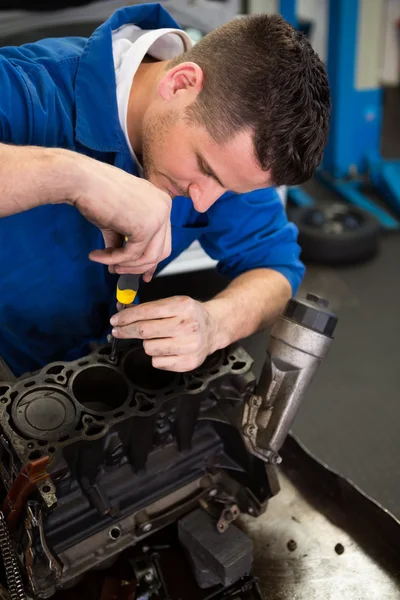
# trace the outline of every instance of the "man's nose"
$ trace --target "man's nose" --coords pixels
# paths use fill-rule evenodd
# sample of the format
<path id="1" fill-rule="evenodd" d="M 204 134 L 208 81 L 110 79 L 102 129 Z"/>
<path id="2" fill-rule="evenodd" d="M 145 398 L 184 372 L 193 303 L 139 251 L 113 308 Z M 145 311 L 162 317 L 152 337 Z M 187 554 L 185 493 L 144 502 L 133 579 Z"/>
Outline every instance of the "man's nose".
<path id="1" fill-rule="evenodd" d="M 225 191 L 218 183 L 210 180 L 206 185 L 200 187 L 198 184 L 193 184 L 189 187 L 189 191 L 192 202 L 196 211 L 202 213 L 206 212 L 216 201 L 218 198 L 222 196 Z"/>

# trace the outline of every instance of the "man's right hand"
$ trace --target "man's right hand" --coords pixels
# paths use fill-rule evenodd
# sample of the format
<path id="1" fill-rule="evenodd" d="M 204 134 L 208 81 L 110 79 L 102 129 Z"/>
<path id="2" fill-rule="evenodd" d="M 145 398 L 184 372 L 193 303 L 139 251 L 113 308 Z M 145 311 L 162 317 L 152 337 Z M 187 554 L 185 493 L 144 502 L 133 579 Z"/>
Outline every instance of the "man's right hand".
<path id="1" fill-rule="evenodd" d="M 120 169 L 80 155 L 74 155 L 74 175 L 72 179 L 71 200 L 81 214 L 102 230 L 106 249 L 92 251 L 89 259 L 109 266 L 110 271 L 118 273 L 131 273 L 144 274 L 144 280 L 150 280 L 159 262 L 168 257 L 171 251 L 171 226 L 170 222 L 171 200 L 170 196 L 147 181 L 133 176 Z M 123 236 L 127 237 L 126 245 L 122 246 Z"/>
<path id="2" fill-rule="evenodd" d="M 150 279 L 160 261 L 169 256 L 171 249 L 171 227 L 170 223 L 171 197 L 146 181 L 128 174 L 122 170 L 77 153 L 65 149 L 7 145 L 0 143 L 0 218 L 31 209 L 46 204 L 71 203 L 90 221 L 102 230 L 106 248 L 91 252 L 90 259 L 106 265 L 114 272 L 144 274 L 145 281 Z M 126 246 L 121 247 L 125 236 L 128 240 Z"/>

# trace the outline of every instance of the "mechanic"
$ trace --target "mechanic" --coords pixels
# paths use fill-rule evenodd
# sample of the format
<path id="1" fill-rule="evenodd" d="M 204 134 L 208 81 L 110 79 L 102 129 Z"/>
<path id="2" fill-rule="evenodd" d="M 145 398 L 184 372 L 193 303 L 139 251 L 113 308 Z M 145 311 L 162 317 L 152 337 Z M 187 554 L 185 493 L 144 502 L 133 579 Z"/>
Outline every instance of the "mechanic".
<path id="1" fill-rule="evenodd" d="M 273 320 L 296 291 L 303 276 L 294 226 L 289 224 L 274 186 L 298 184 L 310 178 L 320 161 L 326 143 L 330 112 L 330 97 L 326 70 L 306 39 L 280 17 L 263 15 L 236 19 L 214 31 L 192 47 L 190 39 L 159 4 L 146 4 L 120 9 L 88 38 L 48 39 L 18 47 L 3 47 L 0 53 L 0 355 L 17 375 L 56 360 L 71 360 L 86 354 L 92 341 L 104 341 L 112 323 L 115 337 L 144 339 L 144 347 L 156 368 L 187 372 L 202 363 L 208 354 L 252 333 Z M 118 313 L 115 306 L 116 273 L 143 273 L 145 282 L 197 239 L 232 281 L 225 291 L 204 304 L 187 297 L 173 297 L 132 307 Z M 121 249 L 122 234 L 129 240 Z"/>

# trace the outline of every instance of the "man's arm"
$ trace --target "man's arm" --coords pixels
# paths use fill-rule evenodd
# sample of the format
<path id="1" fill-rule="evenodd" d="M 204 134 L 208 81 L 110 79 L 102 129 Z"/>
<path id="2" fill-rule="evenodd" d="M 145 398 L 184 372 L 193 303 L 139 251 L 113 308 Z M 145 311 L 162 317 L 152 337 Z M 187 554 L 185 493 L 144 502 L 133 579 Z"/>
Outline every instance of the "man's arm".
<path id="1" fill-rule="evenodd" d="M 117 270 L 121 266 L 135 273 L 147 273 L 149 279 L 158 263 L 169 255 L 171 247 L 170 218 L 171 200 L 169 196 L 146 181 L 128 174 L 117 168 L 67 150 L 24 146 L 16 146 L 0 143 L 0 218 L 47 204 L 68 203 L 74 206 L 89 220 L 102 230 L 107 249 L 92 251 L 90 258 Z M 128 243 L 121 249 L 121 236 L 127 236 Z"/>
<path id="2" fill-rule="evenodd" d="M 61 150 L 32 147 L 22 147 L 5 144 L 0 144 L 0 217 L 5 217 L 31 209 L 48 203 L 67 202 L 71 175 L 65 157 L 68 155 Z"/>
<path id="3" fill-rule="evenodd" d="M 209 301 L 204 304 L 211 317 L 215 329 L 213 346 L 215 350 L 223 348 L 236 341 L 248 336 L 257 331 L 272 324 L 282 311 L 292 295 L 292 290 L 288 280 L 279 272 L 268 269 L 256 269 L 243 274 L 232 281 L 225 290 Z"/>

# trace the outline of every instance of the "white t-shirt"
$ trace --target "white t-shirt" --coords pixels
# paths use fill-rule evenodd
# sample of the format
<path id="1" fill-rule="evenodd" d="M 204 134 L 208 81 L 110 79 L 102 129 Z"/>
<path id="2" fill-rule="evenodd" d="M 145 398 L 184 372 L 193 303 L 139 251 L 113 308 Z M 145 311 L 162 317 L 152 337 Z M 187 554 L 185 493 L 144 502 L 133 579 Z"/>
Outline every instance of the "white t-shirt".
<path id="1" fill-rule="evenodd" d="M 113 57 L 116 77 L 116 90 L 119 120 L 133 158 L 141 169 L 133 150 L 128 136 L 127 125 L 127 114 L 130 91 L 135 74 L 144 57 L 148 54 L 158 60 L 169 60 L 181 54 L 193 46 L 191 38 L 182 30 L 170 28 L 151 30 L 143 30 L 136 25 L 128 24 L 112 32 Z"/>

